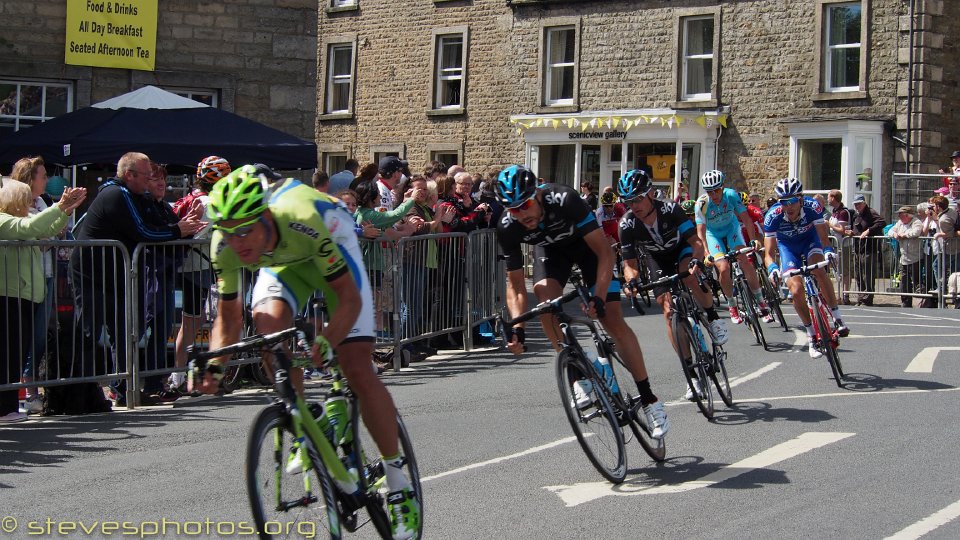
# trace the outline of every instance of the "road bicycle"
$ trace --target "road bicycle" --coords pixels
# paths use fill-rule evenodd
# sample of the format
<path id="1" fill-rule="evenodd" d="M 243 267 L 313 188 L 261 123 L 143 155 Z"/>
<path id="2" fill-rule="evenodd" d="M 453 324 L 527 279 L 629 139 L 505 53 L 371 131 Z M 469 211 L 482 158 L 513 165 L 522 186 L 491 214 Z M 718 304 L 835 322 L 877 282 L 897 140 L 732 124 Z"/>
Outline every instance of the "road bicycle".
<path id="1" fill-rule="evenodd" d="M 708 419 L 712 419 L 714 415 L 714 396 L 708 381 L 712 381 L 722 401 L 729 407 L 734 407 L 732 391 L 725 366 L 727 354 L 712 333 L 706 314 L 693 297 L 683 280 L 691 275 L 691 271 L 682 271 L 676 274 L 662 278 L 638 288 L 651 290 L 657 287 L 670 287 L 671 304 L 670 325 L 686 382 L 701 413 Z M 699 286 L 706 292 L 707 288 L 699 271 L 697 277 Z M 700 383 L 695 387 L 694 379 Z"/>
<path id="2" fill-rule="evenodd" d="M 628 426 L 647 454 L 656 461 L 664 461 L 666 453 L 666 441 L 652 437 L 652 429 L 642 408 L 639 396 L 633 396 L 618 381 L 614 364 L 627 369 L 615 348 L 615 344 L 599 322 L 586 317 L 575 317 L 563 311 L 563 305 L 579 298 L 583 306 L 589 305 L 591 294 L 579 271 L 575 270 L 570 279 L 573 289 L 560 297 L 543 302 L 512 320 L 504 313 L 499 317 L 503 342 L 508 342 L 505 329 L 548 313 L 557 318 L 561 331 L 561 348 L 556 361 L 556 375 L 563 408 L 580 445 L 590 461 L 602 476 L 613 483 L 620 483 L 626 478 L 627 464 L 625 445 L 629 440 L 623 429 Z M 592 360 L 578 339 L 575 327 L 588 330 L 596 349 L 597 360 Z M 608 359 L 610 367 L 604 368 L 599 358 Z"/>
<path id="3" fill-rule="evenodd" d="M 750 259 L 754 266 L 761 286 L 763 297 L 768 307 L 774 315 L 779 323 L 785 331 L 789 331 L 789 327 L 782 310 L 782 305 L 783 300 L 780 294 L 780 290 L 779 283 L 772 283 L 767 273 L 764 269 L 760 255 L 764 249 L 762 248 L 749 255 Z"/>
<path id="4" fill-rule="evenodd" d="M 845 375 L 843 371 L 838 349 L 840 335 L 836 321 L 823 298 L 820 288 L 812 273 L 816 269 L 825 268 L 831 265 L 830 261 L 826 260 L 806 266 L 804 259 L 800 268 L 786 271 L 782 273 L 783 279 L 798 275 L 803 277 L 807 303 L 814 331 L 814 346 L 826 357 L 833 373 L 837 386 L 843 388 Z"/>
<path id="5" fill-rule="evenodd" d="M 764 350 L 769 350 L 760 321 L 760 307 L 753 295 L 742 267 L 739 262 L 739 256 L 754 253 L 754 247 L 747 246 L 738 250 L 734 250 L 720 256 L 719 259 L 727 261 L 731 268 L 732 276 L 733 293 L 740 310 L 740 314 L 746 326 L 750 329 L 754 336 L 757 344 L 761 344 Z"/>
<path id="6" fill-rule="evenodd" d="M 387 490 L 384 465 L 375 444 L 360 420 L 358 400 L 343 377 L 336 358 L 325 365 L 334 378 L 323 404 L 310 404 L 296 393 L 288 375 L 292 365 L 284 344 L 294 341 L 312 343 L 314 328 L 298 318 L 294 327 L 273 334 L 248 336 L 235 344 L 210 351 L 189 353 L 193 373 L 203 373 L 208 359 L 231 354 L 240 354 L 269 349 L 273 356 L 273 382 L 278 398 L 256 416 L 248 436 L 245 469 L 247 491 L 259 537 L 267 540 L 292 529 L 281 527 L 284 523 L 309 521 L 325 528 L 330 538 L 340 539 L 344 530 L 354 532 L 370 521 L 382 538 L 392 538 L 390 521 L 385 508 Z M 402 419 L 398 413 L 398 446 L 403 456 L 405 472 L 421 509 L 420 530 L 416 531 L 415 538 L 421 538 L 423 498 L 418 467 L 410 438 Z M 287 473 L 288 462 L 293 453 L 299 453 L 302 473 Z M 370 520 L 362 520 L 359 512 L 365 508 Z"/>
<path id="7" fill-rule="evenodd" d="M 645 315 L 645 310 L 640 304 L 640 298 L 648 309 L 652 304 L 652 295 L 648 290 L 630 298 L 631 305 L 639 315 Z M 638 263 L 637 268 L 638 272 L 637 281 L 642 284 L 648 282 L 650 278 L 649 267 L 644 264 L 646 257 L 641 248 L 637 247 L 638 253 Z M 624 280 L 623 266 L 624 265 L 620 243 L 615 243 L 612 246 L 616 255 L 616 264 L 614 270 L 614 279 L 617 279 L 623 286 Z"/>

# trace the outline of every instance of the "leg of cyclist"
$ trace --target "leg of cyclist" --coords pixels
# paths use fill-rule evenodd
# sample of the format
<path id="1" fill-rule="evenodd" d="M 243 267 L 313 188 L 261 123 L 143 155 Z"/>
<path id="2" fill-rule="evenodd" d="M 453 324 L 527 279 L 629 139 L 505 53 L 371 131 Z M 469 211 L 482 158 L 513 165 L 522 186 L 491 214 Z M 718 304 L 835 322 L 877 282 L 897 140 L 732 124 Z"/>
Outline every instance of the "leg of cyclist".
<path id="1" fill-rule="evenodd" d="M 805 286 L 802 276 L 794 276 L 787 280 L 787 286 L 791 293 L 794 307 L 804 326 L 808 339 L 808 353 L 811 358 L 820 358 L 823 354 L 815 347 L 815 334 L 810 315 L 809 308 L 805 295 Z M 791 247 L 780 243 L 779 250 L 783 271 L 795 270 L 802 265 Z M 803 248 L 806 252 L 808 258 L 815 253 L 809 246 Z"/>

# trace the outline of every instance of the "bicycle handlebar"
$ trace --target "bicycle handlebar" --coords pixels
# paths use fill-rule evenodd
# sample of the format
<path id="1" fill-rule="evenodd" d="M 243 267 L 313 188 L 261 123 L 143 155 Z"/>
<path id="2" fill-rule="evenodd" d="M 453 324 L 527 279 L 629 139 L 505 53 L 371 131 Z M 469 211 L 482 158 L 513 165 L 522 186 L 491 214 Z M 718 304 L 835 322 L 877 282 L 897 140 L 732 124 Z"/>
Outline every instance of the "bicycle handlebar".
<path id="1" fill-rule="evenodd" d="M 553 312 L 560 311 L 562 305 L 580 296 L 579 288 L 575 288 L 560 297 L 542 302 L 538 304 L 532 309 L 527 311 L 512 319 L 503 314 L 500 317 L 504 325 L 513 326 L 527 321 L 537 316 Z"/>
<path id="2" fill-rule="evenodd" d="M 721 259 L 728 260 L 734 259 L 740 255 L 748 254 L 757 250 L 752 246 L 746 246 L 746 247 L 726 253 L 720 257 Z M 709 258 L 713 258 L 712 256 Z"/>
<path id="3" fill-rule="evenodd" d="M 781 273 L 782 277 L 785 278 L 791 277 L 796 275 L 805 274 L 809 273 L 817 269 L 824 268 L 831 265 L 831 262 L 829 260 L 825 260 L 818 263 L 801 267 L 796 269 L 789 270 Z"/>
<path id="4" fill-rule="evenodd" d="M 297 326 L 271 334 L 261 334 L 249 336 L 240 340 L 239 342 L 216 349 L 207 351 L 199 351 L 195 350 L 193 345 L 188 346 L 187 350 L 188 356 L 188 360 L 198 360 L 203 361 L 223 356 L 230 355 L 258 350 L 270 345 L 273 345 L 296 336 L 298 330 Z"/>

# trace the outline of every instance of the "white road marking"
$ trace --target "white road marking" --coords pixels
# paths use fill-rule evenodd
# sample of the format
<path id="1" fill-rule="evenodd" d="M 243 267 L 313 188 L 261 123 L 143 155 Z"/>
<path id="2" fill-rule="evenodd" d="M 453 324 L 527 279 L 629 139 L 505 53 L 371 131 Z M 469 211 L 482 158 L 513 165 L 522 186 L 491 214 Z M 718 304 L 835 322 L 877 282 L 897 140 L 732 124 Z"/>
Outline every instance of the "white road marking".
<path id="1" fill-rule="evenodd" d="M 931 389 L 888 390 L 871 392 L 852 392 L 854 391 L 843 392 L 786 396 L 765 397 L 755 398 L 743 398 L 737 399 L 737 403 L 741 404 L 753 402 L 762 402 L 786 400 L 797 399 L 805 399 L 829 397 L 885 396 L 883 395 L 926 393 L 949 392 L 960 391 L 960 387 L 952 387 L 954 388 Z"/>
<path id="2" fill-rule="evenodd" d="M 960 517 L 960 499 L 958 501 L 923 519 L 886 538 L 885 540 L 912 540 L 917 539 L 959 517 Z"/>
<path id="3" fill-rule="evenodd" d="M 807 345 L 809 340 L 806 334 L 805 330 L 793 329 L 795 336 L 795 342 L 793 348 L 792 353 L 797 353 L 802 352 Z"/>
<path id="4" fill-rule="evenodd" d="M 842 339 L 865 339 L 888 338 L 910 338 L 921 337 L 925 338 L 930 337 L 945 337 L 960 338 L 960 333 L 952 333 L 948 334 L 916 334 L 872 335 L 849 335 Z"/>
<path id="5" fill-rule="evenodd" d="M 730 387 L 734 387 L 745 382 L 755 379 L 770 371 L 771 371 L 781 365 L 781 362 L 772 362 L 772 363 L 744 376 L 734 378 L 729 381 Z"/>
<path id="6" fill-rule="evenodd" d="M 935 361 L 939 352 L 944 351 L 960 351 L 960 347 L 926 347 L 919 352 L 913 359 L 903 372 L 908 373 L 932 373 Z"/>
<path id="7" fill-rule="evenodd" d="M 938 325 L 924 324 L 920 325 L 916 323 L 899 323 L 877 322 L 857 322 L 856 325 L 861 326 L 867 325 L 872 326 L 905 326 L 915 328 L 919 327 L 926 328 L 945 328 L 956 329 L 958 325 Z"/>
<path id="8" fill-rule="evenodd" d="M 421 478 L 421 482 L 425 482 L 487 466 L 529 455 L 550 449 L 565 444 L 576 441 L 576 437 L 572 437 L 565 438 L 532 448 L 513 454 L 499 457 L 443 472 L 427 477 Z"/>
<path id="9" fill-rule="evenodd" d="M 707 475 L 699 479 L 676 484 L 665 484 L 657 486 L 648 486 L 626 483 L 617 486 L 606 482 L 580 483 L 568 486 L 546 486 L 543 488 L 557 494 L 567 507 L 575 506 L 607 496 L 625 496 L 679 493 L 710 486 L 749 472 L 767 467 L 817 448 L 831 444 L 855 435 L 854 433 L 827 432 L 808 432 L 797 437 Z"/>

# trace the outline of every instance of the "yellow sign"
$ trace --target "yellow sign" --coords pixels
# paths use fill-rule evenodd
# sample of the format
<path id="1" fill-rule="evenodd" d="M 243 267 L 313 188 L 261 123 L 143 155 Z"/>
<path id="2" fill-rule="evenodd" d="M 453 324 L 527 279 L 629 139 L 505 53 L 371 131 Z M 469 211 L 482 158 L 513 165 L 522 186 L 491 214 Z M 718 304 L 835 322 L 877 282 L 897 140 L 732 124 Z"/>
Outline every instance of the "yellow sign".
<path id="1" fill-rule="evenodd" d="M 158 9 L 158 0 L 129 0 L 119 1 L 97 0 L 67 0 L 67 12 L 65 50 L 65 64 L 131 69 L 150 71 L 155 70 L 156 36 Z"/>

